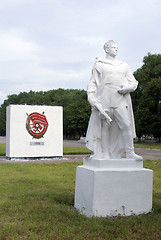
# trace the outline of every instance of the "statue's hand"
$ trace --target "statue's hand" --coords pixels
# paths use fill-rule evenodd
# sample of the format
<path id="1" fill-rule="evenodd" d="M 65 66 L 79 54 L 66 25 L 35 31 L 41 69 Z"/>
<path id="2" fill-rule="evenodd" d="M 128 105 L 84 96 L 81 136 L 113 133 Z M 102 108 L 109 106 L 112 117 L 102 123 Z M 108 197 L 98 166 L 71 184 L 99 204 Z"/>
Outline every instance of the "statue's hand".
<path id="1" fill-rule="evenodd" d="M 102 110 L 104 111 L 100 111 L 100 113 L 101 119 L 105 119 L 104 113 L 107 113 L 105 114 L 109 115 L 109 110 L 107 109 Z"/>
<path id="2" fill-rule="evenodd" d="M 130 92 L 128 91 L 131 90 L 127 87 L 125 86 L 119 89 L 118 88 L 118 92 L 121 94 L 125 94 Z"/>

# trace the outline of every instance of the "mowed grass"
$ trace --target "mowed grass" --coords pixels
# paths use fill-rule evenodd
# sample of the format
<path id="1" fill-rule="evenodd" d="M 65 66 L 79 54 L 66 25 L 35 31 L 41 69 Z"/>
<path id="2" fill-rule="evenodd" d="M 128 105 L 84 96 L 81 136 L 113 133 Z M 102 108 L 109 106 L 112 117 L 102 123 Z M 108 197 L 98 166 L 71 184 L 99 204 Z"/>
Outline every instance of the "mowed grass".
<path id="1" fill-rule="evenodd" d="M 91 153 L 87 148 L 73 147 L 63 147 L 63 153 L 64 155 L 68 154 L 66 155 L 71 154 L 90 154 Z"/>
<path id="2" fill-rule="evenodd" d="M 144 142 L 142 143 L 136 143 L 134 144 L 135 148 L 142 148 L 157 149 L 161 149 L 161 143 L 148 143 Z"/>
<path id="3" fill-rule="evenodd" d="M 6 144 L 2 143 L 0 143 L 0 156 L 5 156 L 6 154 Z"/>
<path id="4" fill-rule="evenodd" d="M 92 153 L 86 148 L 74 147 L 63 147 L 63 153 L 64 155 L 75 154 L 88 154 Z M 6 154 L 6 144 L 1 144 L 0 142 L 0 156 L 5 156 Z"/>
<path id="5" fill-rule="evenodd" d="M 57 239 L 62 240 L 84 240 L 88 239 L 127 240 L 161 240 L 161 160 L 150 161 L 146 159 L 143 166 L 154 170 L 153 205 L 153 212 L 149 214 L 137 216 L 110 218 L 95 218 L 97 217 L 88 218 L 78 213 L 74 208 L 74 199 L 75 183 L 76 167 L 80 164 L 76 163 L 67 163 L 21 164 L 9 163 L 0 165 L 0 239 L 11 239 L 15 240 L 20 239 L 34 240 L 41 239 L 45 240 L 49 239 L 53 240 Z"/>

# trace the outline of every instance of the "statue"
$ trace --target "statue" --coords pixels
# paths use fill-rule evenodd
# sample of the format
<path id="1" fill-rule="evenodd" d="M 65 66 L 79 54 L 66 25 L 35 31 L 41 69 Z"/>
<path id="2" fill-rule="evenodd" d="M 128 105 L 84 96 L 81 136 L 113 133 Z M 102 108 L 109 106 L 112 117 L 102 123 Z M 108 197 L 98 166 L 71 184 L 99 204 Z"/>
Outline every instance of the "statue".
<path id="1" fill-rule="evenodd" d="M 88 100 L 92 108 L 92 111 L 88 126 L 86 137 L 86 146 L 94 153 L 89 158 L 110 159 L 120 159 L 123 153 L 125 152 L 128 159 L 142 160 L 142 157 L 137 155 L 134 151 L 133 139 L 136 135 L 135 132 L 135 128 L 130 92 L 134 92 L 137 87 L 138 83 L 131 72 L 129 66 L 124 62 L 116 60 L 115 58 L 118 52 L 118 48 L 116 44 L 113 40 L 111 40 L 104 44 L 104 48 L 106 55 L 106 59 L 96 58 L 95 63 L 92 71 L 92 75 L 89 83 L 87 89 Z"/>

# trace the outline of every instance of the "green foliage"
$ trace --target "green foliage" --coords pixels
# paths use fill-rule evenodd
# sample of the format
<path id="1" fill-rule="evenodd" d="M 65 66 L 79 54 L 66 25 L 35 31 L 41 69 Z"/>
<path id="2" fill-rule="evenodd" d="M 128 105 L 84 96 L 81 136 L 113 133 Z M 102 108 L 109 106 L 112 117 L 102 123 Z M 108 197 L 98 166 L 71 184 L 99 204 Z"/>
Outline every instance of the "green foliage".
<path id="1" fill-rule="evenodd" d="M 143 134 L 153 134 L 155 137 L 160 139 L 161 135 L 161 127 L 160 129 L 161 123 L 161 54 L 153 54 L 148 53 L 148 55 L 144 57 L 143 62 L 143 66 L 134 73 L 134 75 L 139 82 L 139 86 L 135 92 L 131 94 L 132 96 L 135 119 L 136 125 L 137 135 L 140 136 Z"/>
<path id="2" fill-rule="evenodd" d="M 87 128 L 89 117 L 90 109 L 90 105 L 88 104 L 87 103 L 86 99 L 81 99 L 81 97 L 77 98 L 79 99 L 76 99 L 64 109 L 64 129 L 66 129 L 66 137 L 70 136 L 73 137 L 77 135 L 80 137 L 85 135 Z"/>
<path id="3" fill-rule="evenodd" d="M 148 82 L 149 82 L 153 79 L 157 79 L 157 78 L 161 77 L 161 54 L 152 54 L 148 53 L 148 55 L 143 58 L 143 64 L 141 68 L 137 69 L 134 73 L 135 78 L 138 80 L 139 84 L 137 89 L 130 95 L 132 95 L 134 110 L 135 110 L 139 103 L 141 97 L 143 93 L 143 91 L 146 87 Z"/>
<path id="4" fill-rule="evenodd" d="M 156 138 L 161 136 L 161 88 L 161 78 L 157 78 L 159 79 L 153 79 L 149 82 L 148 82 L 146 87 L 143 91 L 143 93 L 140 99 L 139 105 L 135 114 L 137 120 L 136 124 L 137 128 L 137 130 L 146 134 L 152 133 Z"/>
<path id="5" fill-rule="evenodd" d="M 156 79 L 160 77 L 161 77 L 161 54 L 152 54 L 148 53 L 148 55 L 143 58 L 143 63 L 142 67 L 138 69 L 138 70 L 134 72 L 134 75 L 139 82 L 140 84 L 140 88 L 143 90 L 146 86 L 149 81 L 154 78 Z"/>
<path id="6" fill-rule="evenodd" d="M 19 94 L 15 94 L 9 95 L 0 108 L 0 119 L 1 117 L 0 126 L 0 135 L 6 135 L 6 107 L 10 104 L 17 104 L 40 105 L 48 105 L 63 106 L 63 115 L 64 119 L 63 120 L 64 136 L 67 138 L 73 138 L 77 137 L 84 136 L 87 128 L 90 112 L 90 106 L 87 101 L 86 90 L 68 89 L 63 89 L 59 88 L 61 89 L 52 90 L 44 92 L 43 91 L 37 92 L 32 91 L 28 92 L 22 92 Z"/>
<path id="7" fill-rule="evenodd" d="M 88 239 L 96 239 L 101 240 L 105 239 L 114 240 L 116 239 L 121 240 L 139 240 L 143 239 L 150 240 L 154 239 L 157 240 L 161 239 L 161 187 L 161 161 L 149 161 L 145 160 L 143 166 L 154 170 L 153 201 L 153 213 L 144 215 L 137 216 L 110 218 L 95 218 L 97 217 L 88 218 L 78 213 L 74 208 L 75 178 L 77 163 L 39 164 L 2 164 L 0 170 L 0 239 L 26 239 L 30 240 L 37 239 L 60 239 L 58 240 L 75 239 L 79 240 Z"/>

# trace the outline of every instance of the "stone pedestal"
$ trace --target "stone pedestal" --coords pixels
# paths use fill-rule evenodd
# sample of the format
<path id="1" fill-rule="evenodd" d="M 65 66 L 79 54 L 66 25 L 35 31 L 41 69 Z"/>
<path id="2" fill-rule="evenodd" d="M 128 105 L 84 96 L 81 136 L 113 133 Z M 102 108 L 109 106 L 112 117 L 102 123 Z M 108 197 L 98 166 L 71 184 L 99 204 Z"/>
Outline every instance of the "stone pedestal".
<path id="1" fill-rule="evenodd" d="M 89 217 L 92 216 L 104 217 L 109 216 L 115 216 L 119 215 L 123 216 L 127 216 L 135 214 L 137 215 L 150 212 L 152 208 L 152 193 L 153 171 L 148 169 L 143 168 L 143 161 L 138 161 L 131 159 L 113 159 L 109 160 L 99 159 L 92 159 L 88 158 L 83 160 L 83 166 L 78 166 L 76 174 L 75 199 L 75 208 L 79 210 L 83 214 Z"/>

